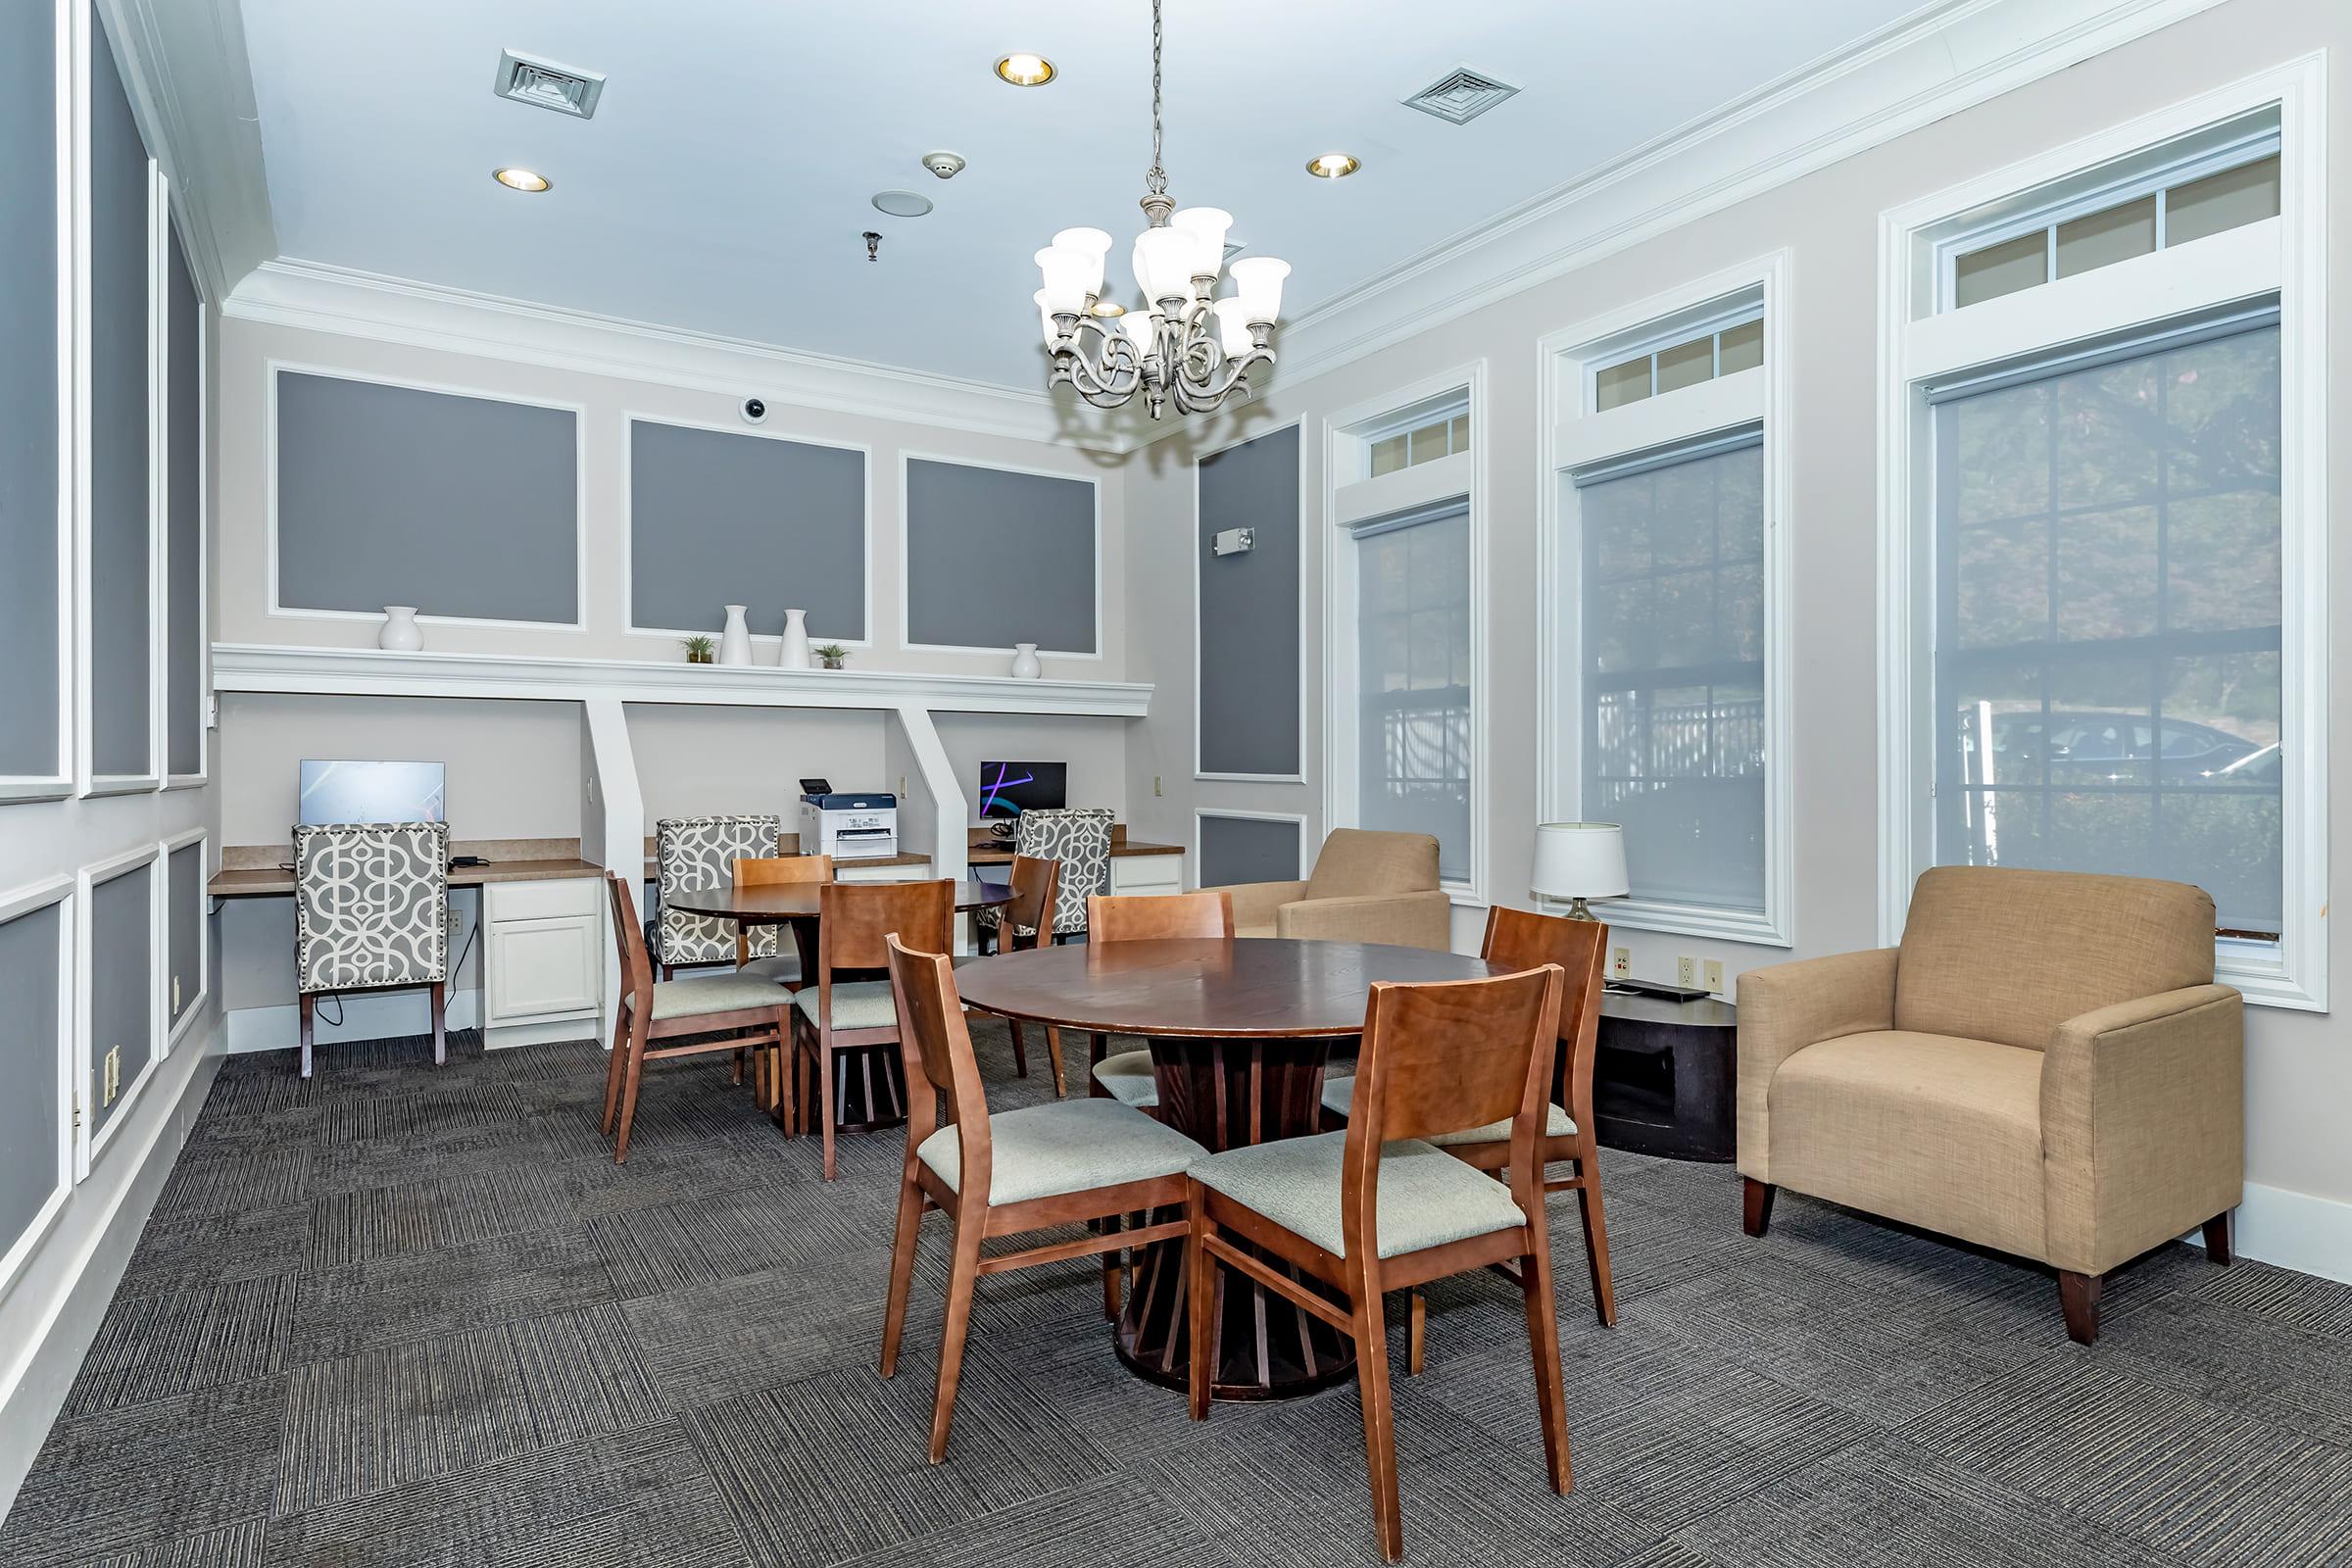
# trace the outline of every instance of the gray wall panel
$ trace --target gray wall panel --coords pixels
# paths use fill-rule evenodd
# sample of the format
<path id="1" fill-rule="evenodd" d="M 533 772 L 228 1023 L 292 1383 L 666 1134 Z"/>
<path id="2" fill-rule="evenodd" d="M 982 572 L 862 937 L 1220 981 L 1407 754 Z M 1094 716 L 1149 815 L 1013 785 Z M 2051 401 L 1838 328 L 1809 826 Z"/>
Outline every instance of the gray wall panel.
<path id="1" fill-rule="evenodd" d="M 767 437 L 636 420 L 631 425 L 631 624 L 640 628 L 717 632 L 723 625 L 725 604 L 745 603 L 754 633 L 780 634 L 786 608 L 804 608 L 811 639 L 865 640 L 866 460 L 860 452 Z"/>
<path id="2" fill-rule="evenodd" d="M 91 894 L 91 938 L 94 973 L 90 1005 L 90 1077 L 84 1093 L 94 1134 L 104 1128 L 124 1103 L 119 1093 L 112 1105 L 101 1104 L 105 1055 L 109 1050 L 120 1049 L 119 1088 L 126 1092 L 155 1054 L 152 1005 L 155 965 L 151 888 L 158 866 L 152 862 L 98 883 Z"/>
<path id="3" fill-rule="evenodd" d="M 207 980 L 200 968 L 204 956 L 202 937 L 205 908 L 204 844 L 191 842 L 170 853 L 166 885 L 168 949 L 163 993 L 170 1021 L 174 1024 L 193 1006 Z M 175 978 L 179 985 L 177 1005 L 173 1005 L 172 985 Z"/>
<path id="4" fill-rule="evenodd" d="M 377 612 L 391 604 L 414 605 L 424 614 L 564 624 L 578 620 L 577 419 L 568 410 L 281 369 L 276 382 L 276 539 L 279 605 L 291 609 Z"/>
<path id="5" fill-rule="evenodd" d="M 125 93 L 111 42 L 102 31 L 93 48 L 90 114 L 91 455 L 90 592 L 93 770 L 99 775 L 140 775 L 151 771 L 152 554 L 149 442 L 150 191 L 148 156 Z"/>
<path id="6" fill-rule="evenodd" d="M 1200 585 L 1200 768 L 1203 772 L 1290 776 L 1299 774 L 1299 590 L 1298 430 L 1295 425 L 1213 455 L 1200 463 L 1196 551 Z M 1221 558 L 1210 556 L 1209 540 L 1214 534 L 1237 526 L 1256 529 L 1254 550 Z"/>
<path id="7" fill-rule="evenodd" d="M 1199 818 L 1200 848 L 1200 886 L 1203 888 L 1250 882 L 1295 880 L 1300 878 L 1300 823 L 1289 820 L 1203 815 Z"/>
<path id="8" fill-rule="evenodd" d="M 9 1000 L 0 1010 L 0 1070 L 10 1088 L 0 1099 L 0 1252 L 4 1252 L 23 1232 L 56 1185 L 60 1133 L 56 1092 L 62 1012 L 58 985 L 62 906 L 52 905 L 0 924 L 0 994 Z"/>
<path id="9" fill-rule="evenodd" d="M 170 234 L 168 284 L 168 454 L 167 539 L 168 669 L 166 725 L 168 769 L 172 774 L 195 774 L 203 764 L 201 690 L 203 657 L 202 593 L 201 424 L 203 386 L 200 360 L 199 300 L 176 227 Z"/>
<path id="10" fill-rule="evenodd" d="M 45 3 L 0 6 L 0 774 L 50 776 L 61 771 L 58 727 L 58 419 L 54 8 Z"/>
<path id="11" fill-rule="evenodd" d="M 906 636 L 908 643 L 1004 649 L 1025 640 L 1053 653 L 1098 653 L 1096 587 L 1096 486 L 1090 481 L 912 459 L 906 464 Z"/>

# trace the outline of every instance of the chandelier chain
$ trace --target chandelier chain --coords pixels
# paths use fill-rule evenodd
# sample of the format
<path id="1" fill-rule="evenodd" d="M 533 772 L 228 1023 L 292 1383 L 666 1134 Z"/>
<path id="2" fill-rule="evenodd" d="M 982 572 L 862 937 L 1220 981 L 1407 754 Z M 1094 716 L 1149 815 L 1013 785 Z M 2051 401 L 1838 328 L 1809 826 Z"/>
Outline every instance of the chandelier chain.
<path id="1" fill-rule="evenodd" d="M 1152 163 L 1147 176 L 1147 188 L 1154 195 L 1165 194 L 1167 181 L 1162 163 L 1162 85 L 1161 81 L 1162 34 L 1161 0 L 1153 0 L 1152 9 Z"/>

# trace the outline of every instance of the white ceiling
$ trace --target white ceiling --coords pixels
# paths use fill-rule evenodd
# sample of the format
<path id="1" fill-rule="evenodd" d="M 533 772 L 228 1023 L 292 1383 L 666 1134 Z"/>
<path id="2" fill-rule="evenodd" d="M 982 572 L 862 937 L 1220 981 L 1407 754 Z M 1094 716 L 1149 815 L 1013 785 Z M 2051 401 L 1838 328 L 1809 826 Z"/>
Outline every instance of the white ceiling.
<path id="1" fill-rule="evenodd" d="M 241 0 L 275 230 L 283 256 L 559 307 L 1032 390 L 1043 389 L 1031 255 L 1058 227 L 1085 222 L 1111 230 L 1119 281 L 1149 155 L 1149 6 L 1145 0 L 407 0 L 395 7 Z M 1248 249 L 1292 261 L 1287 318 L 1907 14 L 1919 0 L 1168 0 L 1165 163 L 1177 201 L 1227 207 Z M 491 86 L 504 47 L 608 74 L 598 115 L 587 122 L 496 98 Z M 1465 127 L 1401 107 L 1398 100 L 1465 63 L 1524 90 Z M 1012 89 L 994 78 L 992 62 L 1012 48 L 1047 53 L 1062 75 L 1045 88 Z M 883 217 L 868 198 L 891 188 L 920 191 L 938 210 L 917 220 Z M 1306 176 L 1305 159 L 1337 147 L 1364 160 L 1363 172 L 1340 182 Z M 551 193 L 519 196 L 489 179 L 497 165 L 533 167 L 555 180 Z M 943 146 L 970 160 L 954 181 L 937 181 L 917 160 Z M 868 265 L 858 235 L 883 232 L 881 261 Z"/>

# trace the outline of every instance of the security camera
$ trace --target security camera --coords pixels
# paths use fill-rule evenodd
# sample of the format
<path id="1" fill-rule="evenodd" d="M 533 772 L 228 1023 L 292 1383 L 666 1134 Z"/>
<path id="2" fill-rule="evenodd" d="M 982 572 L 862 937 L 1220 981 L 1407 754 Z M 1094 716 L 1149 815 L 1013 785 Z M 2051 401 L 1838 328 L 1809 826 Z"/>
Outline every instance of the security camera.
<path id="1" fill-rule="evenodd" d="M 741 416 L 747 423 L 756 424 L 763 422 L 767 416 L 768 410 L 764 400 L 756 396 L 746 398 L 740 406 Z"/>

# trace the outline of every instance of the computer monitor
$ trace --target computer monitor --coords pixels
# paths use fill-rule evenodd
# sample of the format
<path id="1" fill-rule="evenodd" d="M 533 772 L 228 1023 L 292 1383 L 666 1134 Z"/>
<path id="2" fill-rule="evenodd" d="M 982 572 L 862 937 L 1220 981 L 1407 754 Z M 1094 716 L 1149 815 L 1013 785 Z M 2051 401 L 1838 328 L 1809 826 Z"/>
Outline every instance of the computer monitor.
<path id="1" fill-rule="evenodd" d="M 980 763 L 979 815 L 984 818 L 1011 818 L 1028 809 L 1060 808 L 1066 805 L 1066 763 L 1059 762 L 1010 761 L 988 760 Z"/>
<path id="2" fill-rule="evenodd" d="M 445 768 L 442 762 L 335 760 L 303 760 L 299 765 L 299 823 L 311 824 L 446 821 Z"/>

